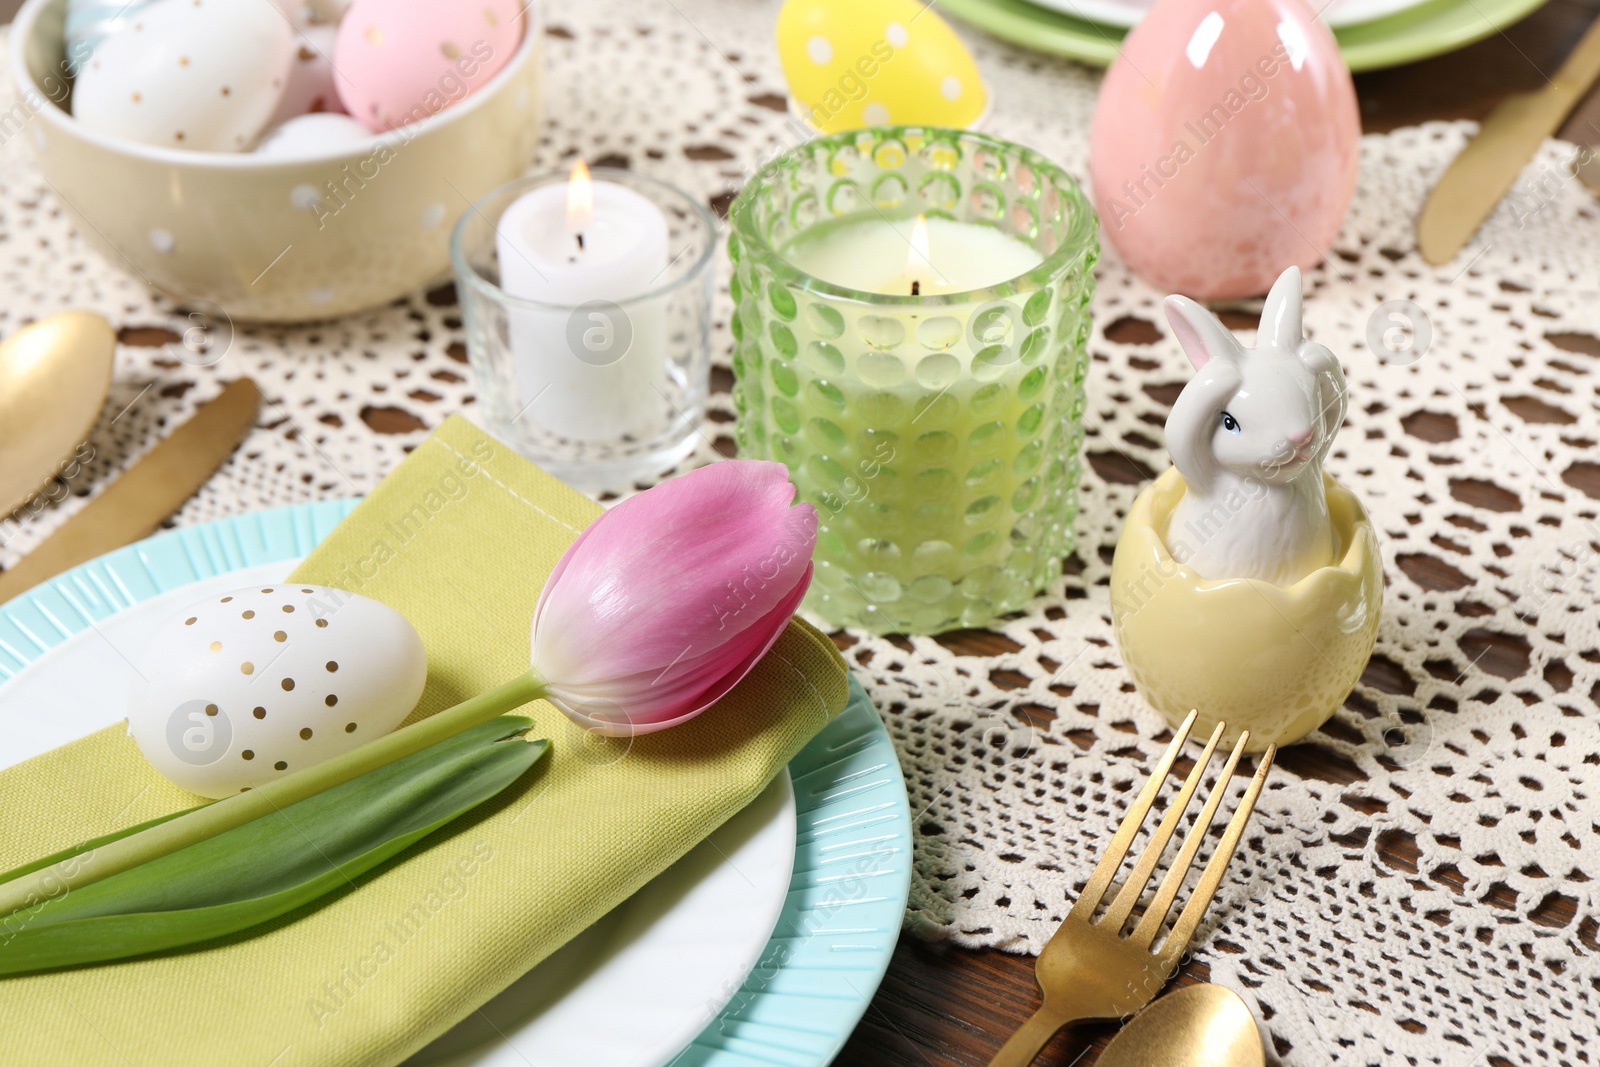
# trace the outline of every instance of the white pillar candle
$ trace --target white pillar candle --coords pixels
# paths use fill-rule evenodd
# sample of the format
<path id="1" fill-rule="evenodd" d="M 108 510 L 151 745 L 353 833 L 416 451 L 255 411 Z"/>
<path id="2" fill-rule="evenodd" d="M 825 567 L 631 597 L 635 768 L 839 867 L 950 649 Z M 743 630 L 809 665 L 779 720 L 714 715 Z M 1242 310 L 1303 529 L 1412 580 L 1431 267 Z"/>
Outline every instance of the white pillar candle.
<path id="1" fill-rule="evenodd" d="M 507 208 L 496 225 L 500 284 L 507 293 L 555 307 L 534 309 L 515 308 L 510 311 L 511 348 L 524 409 L 518 418 L 561 438 L 587 442 L 649 438 L 667 425 L 667 403 L 659 390 L 663 383 L 667 326 L 664 306 L 657 302 L 626 303 L 660 285 L 668 265 L 668 226 L 664 215 L 647 197 L 614 182 L 591 182 L 580 160 L 570 182 L 545 186 L 522 195 Z"/>
<path id="2" fill-rule="evenodd" d="M 903 296 L 911 295 L 913 282 L 922 296 L 982 289 L 1018 277 L 1042 263 L 1042 256 L 1030 245 L 998 228 L 937 217 L 893 220 L 873 214 L 815 226 L 784 248 L 783 256 L 810 275 L 831 283 L 861 291 Z"/>

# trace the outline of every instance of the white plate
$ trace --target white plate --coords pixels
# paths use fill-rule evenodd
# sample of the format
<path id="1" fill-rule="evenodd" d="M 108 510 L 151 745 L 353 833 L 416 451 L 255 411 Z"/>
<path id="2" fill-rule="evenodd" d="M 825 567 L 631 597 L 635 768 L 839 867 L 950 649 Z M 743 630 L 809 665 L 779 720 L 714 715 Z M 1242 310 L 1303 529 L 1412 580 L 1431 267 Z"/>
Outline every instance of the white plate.
<path id="1" fill-rule="evenodd" d="M 421 1067 L 659 1067 L 673 1059 L 733 998 L 769 940 L 789 889 L 796 848 L 796 808 L 787 771 L 750 806 L 634 896 L 407 1063 Z M 190 602 L 236 587 L 281 580 L 294 566 L 291 560 L 233 570 L 142 601 L 60 642 L 0 687 L 0 769 L 118 721 L 135 660 L 151 627 Z"/>
<path id="2" fill-rule="evenodd" d="M 1141 21 L 1154 4 L 1155 0 L 1031 0 L 1037 5 L 1092 22 L 1123 28 L 1131 28 Z M 1341 28 L 1375 20 L 1432 1 L 1428 0 L 1307 0 L 1330 27 Z"/>
<path id="3" fill-rule="evenodd" d="M 409 1067 L 575 1067 L 582 1065 L 662 1065 L 668 1063 L 715 1017 L 741 985 L 769 939 L 783 905 L 795 854 L 795 804 L 788 773 L 783 774 L 753 803 L 652 882 L 460 1024 L 406 1062 Z"/>

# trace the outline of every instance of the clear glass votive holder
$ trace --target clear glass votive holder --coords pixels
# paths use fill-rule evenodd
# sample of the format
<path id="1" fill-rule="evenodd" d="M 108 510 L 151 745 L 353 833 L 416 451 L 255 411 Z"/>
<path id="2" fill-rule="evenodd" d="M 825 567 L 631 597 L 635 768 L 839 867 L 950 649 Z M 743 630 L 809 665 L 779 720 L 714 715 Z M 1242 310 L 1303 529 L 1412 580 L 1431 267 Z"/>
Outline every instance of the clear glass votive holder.
<path id="1" fill-rule="evenodd" d="M 1071 176 L 1033 151 L 974 132 L 936 128 L 876 127 L 814 139 L 774 159 L 746 187 L 730 209 L 736 429 L 741 456 L 782 460 L 820 516 L 815 575 L 805 606 L 830 623 L 875 631 L 929 634 L 981 625 L 1022 606 L 1055 577 L 1074 544 L 1094 266 L 1098 258 L 1097 217 Z M 1032 246 L 1043 261 L 1024 273 L 981 289 L 933 295 L 893 295 L 849 289 L 807 274 L 784 251 L 804 232 L 852 218 L 902 220 L 921 215 L 997 228 Z"/>
<path id="2" fill-rule="evenodd" d="M 516 240 L 574 241 L 561 256 L 528 258 L 512 243 L 506 211 L 528 194 L 558 185 L 563 199 L 569 175 L 558 173 L 520 179 L 495 189 L 471 205 L 453 230 L 450 251 L 484 428 L 552 474 L 581 489 L 620 487 L 667 471 L 692 452 L 709 393 L 712 282 L 717 223 L 703 204 L 670 184 L 625 170 L 595 167 L 592 174 L 597 194 L 609 183 L 642 197 L 665 218 L 666 248 L 661 265 L 629 270 L 629 263 L 613 264 L 634 279 L 621 287 L 603 280 L 598 287 L 581 282 L 564 288 L 582 290 L 582 300 L 548 302 L 510 293 L 503 286 L 514 273 L 556 292 L 563 288 L 546 258 L 577 260 L 586 253 L 576 231 L 522 234 Z M 633 219 L 613 219 L 613 237 L 626 243 Z M 595 219 L 603 219 L 607 197 L 595 196 Z M 502 264 L 502 254 L 515 255 L 520 262 Z"/>

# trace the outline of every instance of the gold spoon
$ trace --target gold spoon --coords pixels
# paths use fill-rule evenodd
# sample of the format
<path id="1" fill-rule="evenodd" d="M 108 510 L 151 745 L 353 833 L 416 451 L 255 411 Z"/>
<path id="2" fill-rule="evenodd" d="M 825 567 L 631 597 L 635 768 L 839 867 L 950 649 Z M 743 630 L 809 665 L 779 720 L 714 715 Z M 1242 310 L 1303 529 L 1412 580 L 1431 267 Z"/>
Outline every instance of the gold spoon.
<path id="1" fill-rule="evenodd" d="M 29 326 L 0 343 L 0 518 L 9 514 L 58 473 L 64 461 L 83 443 L 97 420 L 110 387 L 116 336 L 109 323 L 98 315 L 80 310 L 54 314 Z"/>
<path id="2" fill-rule="evenodd" d="M 1241 998 L 1229 989 L 1217 985 L 1203 984 L 1187 987 L 1157 999 L 1142 1011 L 1111 1041 L 1097 1062 L 1102 1067 L 1264 1067 L 1262 1042 L 1253 1017 Z"/>

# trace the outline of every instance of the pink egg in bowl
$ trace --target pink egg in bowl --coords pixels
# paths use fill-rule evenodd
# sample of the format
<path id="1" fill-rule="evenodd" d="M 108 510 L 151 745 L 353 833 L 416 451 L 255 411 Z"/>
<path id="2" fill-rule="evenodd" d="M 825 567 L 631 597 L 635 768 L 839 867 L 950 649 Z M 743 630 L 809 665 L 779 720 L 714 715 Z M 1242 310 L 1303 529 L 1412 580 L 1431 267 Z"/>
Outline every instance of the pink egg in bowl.
<path id="1" fill-rule="evenodd" d="M 371 130 L 381 132 L 421 120 L 461 100 L 489 81 L 511 59 L 520 38 L 521 11 L 515 0 L 353 0 L 338 28 L 333 57 L 338 94 L 347 111 Z"/>
<path id="2" fill-rule="evenodd" d="M 1229 299 L 1262 294 L 1289 264 L 1310 269 L 1330 248 L 1353 195 L 1359 156 L 1360 124 L 1353 83 L 1332 35 L 1303 0 L 1160 0 L 1129 35 L 1104 80 L 1094 116 L 1090 156 L 1094 200 L 1105 237 L 1131 268 L 1156 288 L 1202 299 Z"/>

